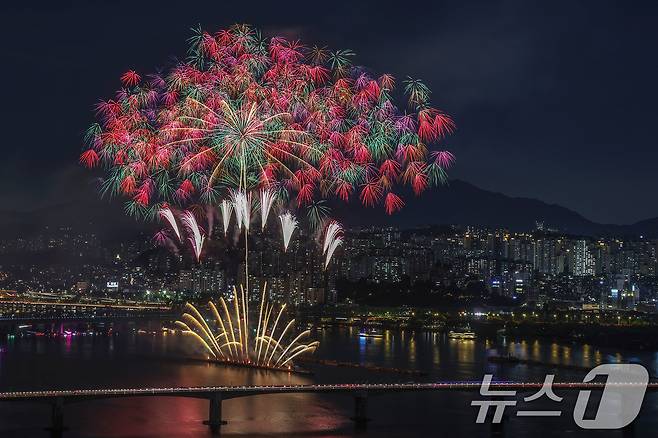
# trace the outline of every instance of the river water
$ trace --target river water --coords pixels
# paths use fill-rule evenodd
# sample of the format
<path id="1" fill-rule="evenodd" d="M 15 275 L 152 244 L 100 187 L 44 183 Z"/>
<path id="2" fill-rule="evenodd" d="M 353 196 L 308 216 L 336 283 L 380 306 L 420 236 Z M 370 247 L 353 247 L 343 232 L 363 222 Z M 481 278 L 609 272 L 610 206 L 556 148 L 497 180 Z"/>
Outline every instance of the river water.
<path id="1" fill-rule="evenodd" d="M 587 371 L 534 365 L 494 364 L 487 360 L 487 356 L 508 354 L 549 363 L 593 368 L 596 364 L 629 361 L 643 363 L 653 376 L 658 375 L 658 353 L 600 349 L 592 346 L 533 339 L 490 338 L 471 341 L 452 340 L 441 334 L 417 331 L 385 331 L 382 339 L 360 338 L 356 328 L 336 327 L 318 330 L 314 335 L 321 343 L 315 357 L 380 366 L 416 369 L 428 373 L 422 377 L 370 371 L 363 369 L 310 365 L 313 375 L 287 374 L 221 366 L 175 359 L 199 353 L 189 338 L 160 332 L 155 324 L 144 334 L 122 326 L 114 335 L 78 336 L 65 338 L 27 337 L 0 340 L 0 391 L 52 389 L 151 387 L 307 383 L 389 382 L 465 380 L 480 381 L 486 372 L 498 379 L 521 381 L 542 381 L 547 373 L 556 374 L 556 381 L 580 381 Z M 223 418 L 229 422 L 222 429 L 222 436 L 281 436 L 338 437 L 358 435 L 366 437 L 490 437 L 490 424 L 475 424 L 477 409 L 469 403 L 482 398 L 476 393 L 442 392 L 390 394 L 369 397 L 368 405 L 369 423 L 366 431 L 356 431 L 349 419 L 355 407 L 349 395 L 267 395 L 226 400 L 223 404 Z M 208 402 L 196 399 L 147 397 L 143 398 L 102 400 L 66 405 L 64 419 L 68 429 L 65 437 L 207 437 L 211 434 L 201 422 L 208 416 Z M 525 404 L 521 400 L 515 409 L 560 409 L 564 412 L 560 418 L 516 418 L 512 409 L 504 434 L 511 437 L 559 437 L 567 435 L 577 437 L 658 437 L 658 394 L 647 393 L 642 411 L 631 430 L 584 432 L 573 421 L 572 414 L 576 393 L 557 391 L 564 399 L 560 404 L 545 399 Z M 0 437 L 48 437 L 49 406 L 31 403 L 0 403 Z"/>

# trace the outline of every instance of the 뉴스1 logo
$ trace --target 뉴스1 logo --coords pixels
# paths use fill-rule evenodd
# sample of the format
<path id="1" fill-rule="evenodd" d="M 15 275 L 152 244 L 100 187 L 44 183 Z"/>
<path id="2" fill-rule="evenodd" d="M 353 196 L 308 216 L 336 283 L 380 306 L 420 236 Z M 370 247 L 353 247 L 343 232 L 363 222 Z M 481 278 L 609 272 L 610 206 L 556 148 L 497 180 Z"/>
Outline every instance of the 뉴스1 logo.
<path id="1" fill-rule="evenodd" d="M 585 376 L 583 383 L 590 383 L 598 376 L 607 376 L 604 389 L 594 419 L 585 419 L 585 414 L 592 390 L 580 390 L 574 407 L 573 418 L 576 424 L 583 429 L 620 429 L 630 424 L 637 416 L 641 407 L 649 380 L 648 371 L 641 364 L 604 364 L 594 368 Z M 484 423 L 490 408 L 494 408 L 492 423 L 501 423 L 506 407 L 516 406 L 517 401 L 513 399 L 503 399 L 516 396 L 516 391 L 490 390 L 493 376 L 487 373 L 483 379 L 479 394 L 489 399 L 472 401 L 470 405 L 479 407 L 476 423 Z M 563 398 L 555 394 L 552 387 L 555 375 L 547 375 L 543 384 L 539 391 L 523 399 L 527 403 L 532 402 L 542 397 L 546 397 L 556 403 L 562 402 Z M 562 410 L 517 410 L 516 417 L 558 417 L 562 415 Z"/>

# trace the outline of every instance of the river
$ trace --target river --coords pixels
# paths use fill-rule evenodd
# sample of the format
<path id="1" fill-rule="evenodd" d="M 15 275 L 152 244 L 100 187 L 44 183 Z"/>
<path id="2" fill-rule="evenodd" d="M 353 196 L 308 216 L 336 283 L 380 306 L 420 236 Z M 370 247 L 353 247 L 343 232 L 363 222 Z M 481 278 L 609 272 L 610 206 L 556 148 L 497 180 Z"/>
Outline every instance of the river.
<path id="1" fill-rule="evenodd" d="M 160 332 L 158 323 L 139 333 L 127 325 L 117 326 L 113 335 L 92 335 L 54 338 L 35 336 L 0 339 L 0 391 L 51 389 L 153 387 L 304 383 L 389 382 L 465 380 L 479 381 L 486 372 L 498 379 L 521 381 L 542 381 L 547 373 L 556 373 L 556 381 L 580 381 L 586 371 L 530 365 L 489 363 L 487 356 L 512 354 L 518 357 L 557 364 L 593 368 L 596 364 L 628 361 L 644 363 L 652 376 L 658 375 L 658 353 L 602 349 L 592 346 L 533 339 L 493 338 L 461 341 L 449 339 L 443 334 L 418 331 L 385 331 L 382 338 L 360 338 L 356 328 L 334 327 L 319 330 L 313 334 L 321 343 L 315 357 L 380 366 L 415 369 L 428 373 L 422 377 L 370 371 L 364 369 L 311 365 L 312 375 L 288 374 L 222 366 L 176 359 L 200 353 L 188 337 Z M 102 400 L 66 405 L 64 417 L 68 430 L 64 436 L 73 438 L 108 437 L 206 437 L 211 435 L 201 421 L 207 418 L 208 402 L 192 398 L 145 398 Z M 228 400 L 223 403 L 223 418 L 229 422 L 222 429 L 222 436 L 286 436 L 335 437 L 351 436 L 356 433 L 349 418 L 353 410 L 353 399 L 346 395 L 289 394 L 257 396 Z M 490 437 L 490 424 L 475 424 L 477 409 L 469 403 L 482 397 L 474 393 L 444 392 L 392 394 L 369 397 L 368 413 L 372 420 L 359 435 L 366 437 Z M 648 393 L 642 410 L 632 430 L 587 432 L 578 428 L 571 417 L 576 393 L 558 392 L 566 398 L 558 406 L 564 411 L 560 418 L 517 418 L 512 415 L 505 427 L 505 436 L 530 437 L 592 436 L 597 437 L 655 437 L 658 429 L 658 394 Z M 45 437 L 50 413 L 47 405 L 0 402 L 0 437 Z M 529 409 L 555 408 L 556 404 L 548 399 L 525 404 Z"/>

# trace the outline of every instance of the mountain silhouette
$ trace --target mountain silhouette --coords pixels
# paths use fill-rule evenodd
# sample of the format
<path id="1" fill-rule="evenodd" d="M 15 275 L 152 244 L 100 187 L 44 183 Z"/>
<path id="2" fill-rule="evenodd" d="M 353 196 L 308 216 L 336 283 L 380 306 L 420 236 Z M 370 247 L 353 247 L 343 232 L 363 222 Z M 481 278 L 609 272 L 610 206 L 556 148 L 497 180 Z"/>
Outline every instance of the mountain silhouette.
<path id="1" fill-rule="evenodd" d="M 407 228 L 434 225 L 469 225 L 490 228 L 503 228 L 513 231 L 530 231 L 535 229 L 536 222 L 543 222 L 546 227 L 568 234 L 596 236 L 618 236 L 641 235 L 652 237 L 658 237 L 658 218 L 647 219 L 630 225 L 602 224 L 591 221 L 574 211 L 559 205 L 551 204 L 536 199 L 508 196 L 504 194 L 485 190 L 462 180 L 451 180 L 448 185 L 427 190 L 420 196 L 416 196 L 412 193 L 404 193 L 405 208 L 391 216 L 384 214 L 383 207 L 365 208 L 354 202 L 347 207 L 336 205 L 334 211 L 347 225 L 360 226 L 373 225 L 384 226 L 388 225 Z M 359 208 L 358 215 L 354 210 Z"/>
<path id="2" fill-rule="evenodd" d="M 546 227 L 568 234 L 595 236 L 633 236 L 658 237 L 658 218 L 652 218 L 628 225 L 602 224 L 594 222 L 565 207 L 530 198 L 516 197 L 482 189 L 465 181 L 451 180 L 448 185 L 427 190 L 419 197 L 410 192 L 401 193 L 406 205 L 402 210 L 391 216 L 386 215 L 382 204 L 372 208 L 363 207 L 356 198 L 349 203 L 331 202 L 331 215 L 346 226 L 392 226 L 402 228 L 411 228 L 436 225 L 469 225 L 490 228 L 503 228 L 513 231 L 532 231 L 537 221 L 543 222 Z M 85 231 L 95 230 L 101 236 L 119 236 L 125 232 L 137 232 L 157 228 L 156 224 L 149 224 L 125 215 L 121 200 L 86 199 L 26 212 L 0 211 L 0 236 L 27 235 L 44 228 L 55 229 L 62 226 L 71 226 Z"/>

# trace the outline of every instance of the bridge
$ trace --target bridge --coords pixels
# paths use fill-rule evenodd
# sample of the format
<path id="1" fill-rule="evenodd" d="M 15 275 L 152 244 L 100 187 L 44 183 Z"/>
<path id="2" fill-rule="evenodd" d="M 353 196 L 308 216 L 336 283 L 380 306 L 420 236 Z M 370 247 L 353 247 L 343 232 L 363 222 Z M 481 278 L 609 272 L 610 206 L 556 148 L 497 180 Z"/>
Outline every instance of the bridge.
<path id="1" fill-rule="evenodd" d="M 0 402 L 41 402 L 51 404 L 52 411 L 50 431 L 52 437 L 61 437 L 64 430 L 63 409 L 65 404 L 97 399 L 136 397 L 186 397 L 209 400 L 209 413 L 206 423 L 213 433 L 219 433 L 222 425 L 227 423 L 222 419 L 222 401 L 234 398 L 268 394 L 311 393 L 342 393 L 354 396 L 354 415 L 352 419 L 357 427 L 364 427 L 368 420 L 367 413 L 367 396 L 391 393 L 417 391 L 472 391 L 479 392 L 482 385 L 482 381 L 456 381 L 452 382 L 420 383 L 376 383 L 289 385 L 223 386 L 107 389 L 56 390 L 0 392 Z M 492 382 L 489 386 L 489 390 L 536 391 L 542 387 L 543 382 Z M 603 390 L 607 384 L 603 382 L 554 382 L 551 387 L 558 390 Z M 634 384 L 633 383 L 607 383 L 608 387 L 633 385 Z M 658 390 L 658 383 L 648 383 L 647 390 Z"/>

